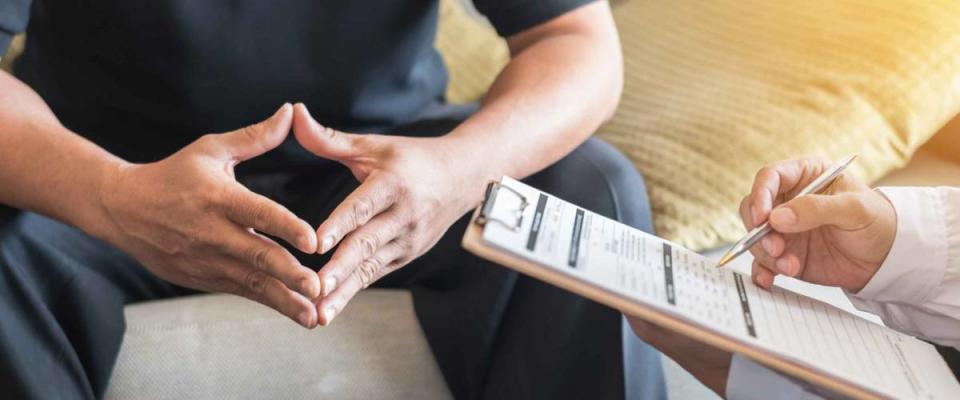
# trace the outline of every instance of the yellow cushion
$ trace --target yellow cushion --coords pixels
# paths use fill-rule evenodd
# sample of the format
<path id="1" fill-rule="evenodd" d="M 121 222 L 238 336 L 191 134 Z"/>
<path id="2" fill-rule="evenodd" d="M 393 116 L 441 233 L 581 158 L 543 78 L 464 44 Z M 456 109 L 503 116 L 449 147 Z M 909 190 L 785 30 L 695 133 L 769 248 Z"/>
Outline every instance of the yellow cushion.
<path id="1" fill-rule="evenodd" d="M 821 154 L 835 159 L 854 152 L 862 155 L 851 171 L 870 182 L 903 165 L 912 153 L 960 109 L 960 2 L 949 0 L 842 0 L 830 1 L 782 0 L 634 0 L 618 3 L 614 10 L 625 54 L 625 89 L 617 115 L 596 133 L 622 150 L 637 166 L 647 179 L 658 234 L 698 250 L 737 239 L 743 232 L 736 213 L 738 202 L 748 190 L 756 170 L 767 162 L 807 154 Z M 488 56 L 479 54 L 444 53 L 455 78 L 487 83 L 500 66 L 484 71 L 466 70 Z M 452 82 L 452 100 L 468 100 L 477 93 L 459 90 L 460 82 Z M 489 51 L 501 55 L 503 43 L 485 30 Z"/>
<path id="2" fill-rule="evenodd" d="M 23 35 L 17 35 L 12 41 L 9 46 L 5 55 L 1 55 L 3 60 L 0 60 L 0 69 L 10 72 L 13 60 L 19 55 L 22 50 L 23 45 L 24 37 Z"/>
<path id="3" fill-rule="evenodd" d="M 441 0 L 440 16 L 437 36 L 435 46 L 442 55 L 447 65 L 450 80 L 446 92 L 447 100 L 457 103 L 464 103 L 479 100 L 494 81 L 497 73 L 509 59 L 509 53 L 504 40 L 497 36 L 492 27 L 483 20 L 475 16 L 468 15 L 460 3 L 463 0 Z"/>

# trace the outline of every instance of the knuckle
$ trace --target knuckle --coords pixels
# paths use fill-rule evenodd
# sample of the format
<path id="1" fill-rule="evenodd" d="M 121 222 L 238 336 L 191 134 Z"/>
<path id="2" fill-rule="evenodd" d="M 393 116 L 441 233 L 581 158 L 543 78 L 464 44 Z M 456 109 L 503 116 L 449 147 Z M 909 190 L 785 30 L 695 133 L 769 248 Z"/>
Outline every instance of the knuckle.
<path id="1" fill-rule="evenodd" d="M 234 198 L 234 194 L 230 185 L 218 185 L 214 186 L 212 185 L 209 187 L 199 189 L 201 194 L 207 207 L 218 206 L 226 206 L 233 204 L 232 199 Z"/>
<path id="2" fill-rule="evenodd" d="M 763 183 L 767 183 L 778 175 L 777 166 L 773 164 L 769 164 L 762 167 L 757 173 L 754 180 L 755 184 Z"/>
<path id="3" fill-rule="evenodd" d="M 265 290 L 267 275 L 261 270 L 250 270 L 244 278 L 244 289 L 246 294 L 255 297 L 259 297 Z"/>
<path id="4" fill-rule="evenodd" d="M 758 170 L 758 171 L 756 175 L 756 179 L 759 180 L 773 173 L 776 167 L 772 164 L 767 164 Z"/>
<path id="5" fill-rule="evenodd" d="M 252 252 L 250 256 L 251 261 L 254 266 L 260 270 L 265 270 L 268 266 L 269 255 L 270 253 L 269 249 L 262 247 L 256 247 Z"/>
<path id="6" fill-rule="evenodd" d="M 382 262 L 376 257 L 367 259 L 361 263 L 357 270 L 357 276 L 364 288 L 368 287 L 377 277 L 382 267 Z"/>
<path id="7" fill-rule="evenodd" d="M 406 252 L 413 249 L 415 244 L 412 235 L 407 235 L 397 240 L 397 245 L 402 251 Z"/>
<path id="8" fill-rule="evenodd" d="M 339 132 L 334 129 L 330 127 L 325 126 L 321 126 L 322 135 L 330 139 L 334 139 L 338 137 L 339 136 Z"/>
<path id="9" fill-rule="evenodd" d="M 203 151 L 209 150 L 213 148 L 218 145 L 219 138 L 218 134 L 209 133 L 201 136 L 197 139 L 194 143 L 197 147 Z"/>
<path id="10" fill-rule="evenodd" d="M 367 197 L 361 197 L 354 202 L 353 207 L 353 219 L 354 227 L 359 227 L 370 218 L 374 208 L 373 201 Z"/>
<path id="11" fill-rule="evenodd" d="M 409 194 L 409 187 L 407 182 L 392 172 L 388 172 L 390 173 L 385 174 L 385 180 L 387 185 L 390 189 L 391 200 L 395 200 L 399 198 L 403 197 Z"/>
<path id="12" fill-rule="evenodd" d="M 379 248 L 379 239 L 374 235 L 366 235 L 358 238 L 357 242 L 361 252 L 362 258 L 366 259 L 372 257 L 377 248 Z"/>

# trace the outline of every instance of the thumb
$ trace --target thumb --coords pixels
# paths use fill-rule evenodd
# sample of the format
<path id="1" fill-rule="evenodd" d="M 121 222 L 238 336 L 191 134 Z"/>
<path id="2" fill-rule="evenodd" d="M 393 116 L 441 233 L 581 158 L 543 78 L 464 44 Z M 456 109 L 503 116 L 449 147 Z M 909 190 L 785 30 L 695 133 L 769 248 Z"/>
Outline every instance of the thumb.
<path id="1" fill-rule="evenodd" d="M 312 117 L 304 104 L 299 103 L 294 106 L 293 130 L 297 141 L 306 149 L 317 156 L 338 161 L 345 161 L 358 153 L 357 140 L 358 135 L 345 133 L 321 125 Z"/>
<path id="2" fill-rule="evenodd" d="M 218 142 L 224 146 L 230 158 L 240 161 L 245 161 L 263 154 L 279 146 L 286 138 L 290 129 L 292 117 L 292 106 L 286 102 L 273 116 L 259 123 L 220 135 L 216 135 Z"/>
<path id="3" fill-rule="evenodd" d="M 770 224 L 776 231 L 784 233 L 793 233 L 802 232 L 825 226 L 831 226 L 845 230 L 856 230 L 867 226 L 874 218 L 873 213 L 861 196 L 856 193 L 845 193 L 837 195 L 824 195 L 814 194 L 802 196 L 794 199 L 775 208 L 771 213 L 769 217 Z"/>

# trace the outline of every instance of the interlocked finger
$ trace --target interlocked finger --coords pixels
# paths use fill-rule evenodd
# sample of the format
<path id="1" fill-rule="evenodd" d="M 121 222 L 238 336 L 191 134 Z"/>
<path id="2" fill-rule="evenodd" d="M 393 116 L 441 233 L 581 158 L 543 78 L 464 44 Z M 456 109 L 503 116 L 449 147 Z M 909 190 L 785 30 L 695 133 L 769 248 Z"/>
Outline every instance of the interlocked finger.
<path id="1" fill-rule="evenodd" d="M 388 212 L 378 216 L 364 226 L 348 235 L 327 264 L 322 267 L 318 273 L 322 283 L 322 296 L 326 296 L 333 292 L 342 280 L 350 276 L 367 261 L 384 252 L 383 248 L 408 231 L 407 224 L 403 223 L 401 215 L 396 212 Z"/>
<path id="2" fill-rule="evenodd" d="M 351 233 L 365 225 L 372 219 L 382 213 L 393 205 L 397 198 L 397 193 L 395 188 L 375 176 L 371 176 L 365 181 L 342 202 L 321 225 L 317 230 L 317 237 L 321 238 L 319 249 L 320 253 L 325 253 L 334 247 L 338 242 Z"/>
<path id="3" fill-rule="evenodd" d="M 358 292 L 397 268 L 401 265 L 400 261 L 405 257 L 406 249 L 400 242 L 395 240 L 382 247 L 377 253 L 365 260 L 353 270 L 352 274 L 329 295 L 321 298 L 317 305 L 321 325 L 327 325 L 341 312 L 346 305 Z"/>

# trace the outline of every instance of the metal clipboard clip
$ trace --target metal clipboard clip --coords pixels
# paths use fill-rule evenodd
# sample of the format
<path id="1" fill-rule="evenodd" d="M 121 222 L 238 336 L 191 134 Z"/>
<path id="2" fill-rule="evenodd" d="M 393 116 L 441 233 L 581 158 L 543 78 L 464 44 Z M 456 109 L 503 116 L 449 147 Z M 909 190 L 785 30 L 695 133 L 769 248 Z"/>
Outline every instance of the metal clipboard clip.
<path id="1" fill-rule="evenodd" d="M 527 198 L 515 189 L 495 181 L 491 181 L 486 188 L 485 198 L 480 210 L 479 214 L 476 219 L 477 224 L 484 225 L 489 222 L 496 222 L 511 230 L 516 231 L 521 228 L 523 219 L 523 212 L 529 204 Z M 503 190 L 519 198 L 521 203 L 518 209 L 514 210 L 516 218 L 512 221 L 507 221 L 491 216 L 496 199 L 499 193 Z"/>

